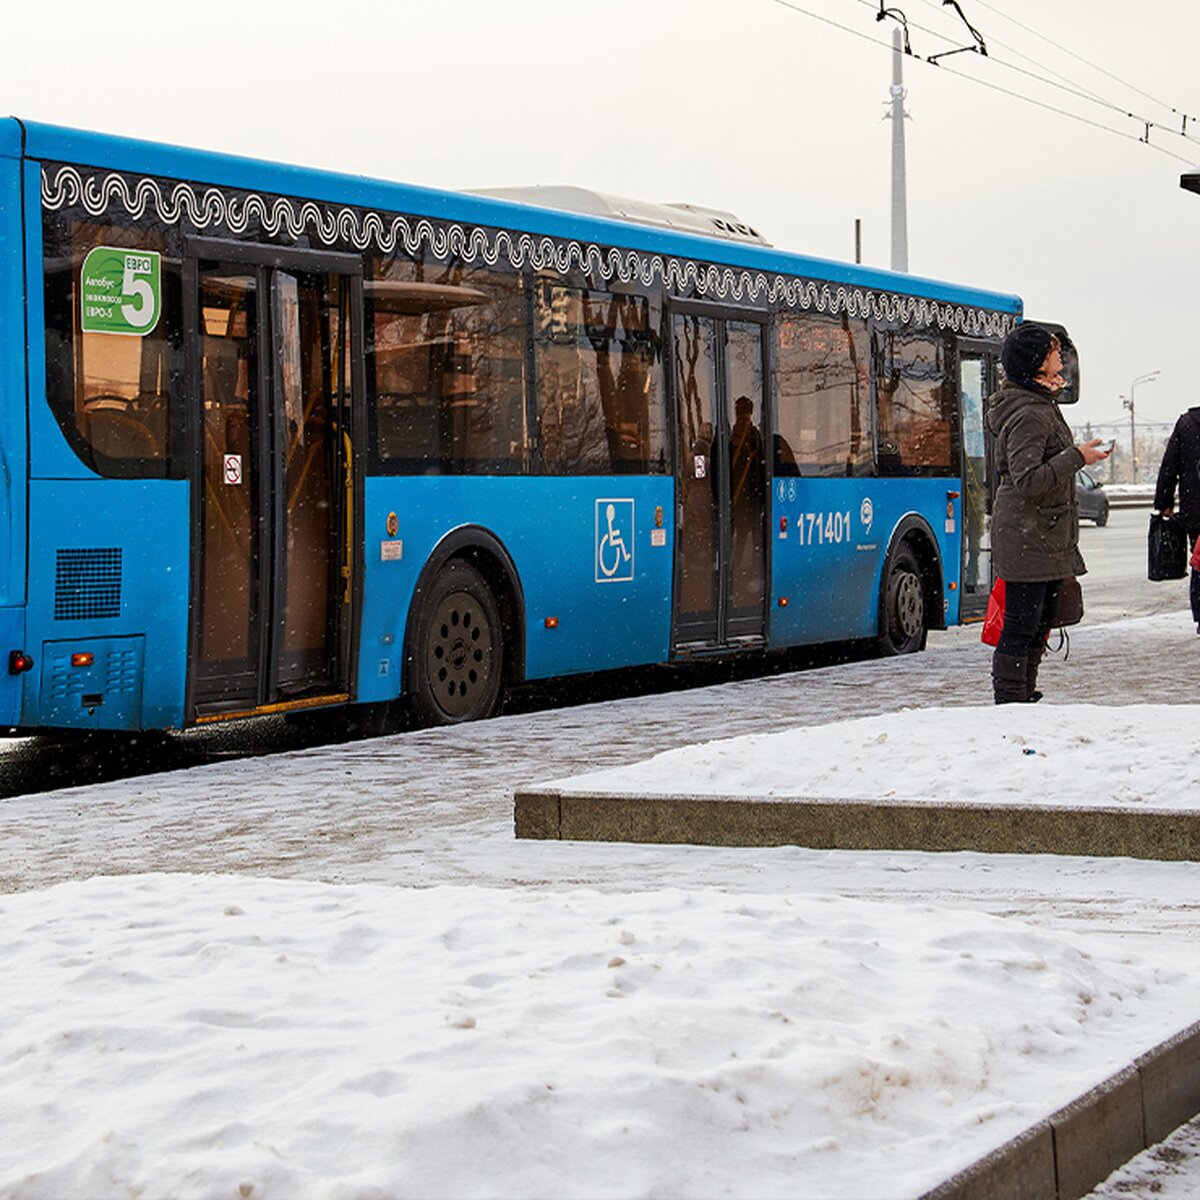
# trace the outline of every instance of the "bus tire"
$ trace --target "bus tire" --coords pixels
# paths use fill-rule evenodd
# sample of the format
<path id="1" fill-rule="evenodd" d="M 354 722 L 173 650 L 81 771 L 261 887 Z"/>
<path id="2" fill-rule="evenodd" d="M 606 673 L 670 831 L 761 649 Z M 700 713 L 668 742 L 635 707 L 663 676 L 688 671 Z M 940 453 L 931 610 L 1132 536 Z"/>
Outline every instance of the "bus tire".
<path id="1" fill-rule="evenodd" d="M 502 693 L 504 660 L 504 635 L 498 604 L 482 575 L 470 564 L 454 558 L 439 570 L 425 593 L 416 621 L 412 646 L 410 702 L 417 723 L 424 726 L 452 724 L 485 718 L 496 713 Z"/>
<path id="2" fill-rule="evenodd" d="M 925 589 L 919 564 L 912 550 L 906 545 L 901 544 L 891 557 L 883 587 L 882 598 L 881 627 L 878 642 L 881 653 L 887 657 L 921 651 L 925 646 L 928 623 Z"/>

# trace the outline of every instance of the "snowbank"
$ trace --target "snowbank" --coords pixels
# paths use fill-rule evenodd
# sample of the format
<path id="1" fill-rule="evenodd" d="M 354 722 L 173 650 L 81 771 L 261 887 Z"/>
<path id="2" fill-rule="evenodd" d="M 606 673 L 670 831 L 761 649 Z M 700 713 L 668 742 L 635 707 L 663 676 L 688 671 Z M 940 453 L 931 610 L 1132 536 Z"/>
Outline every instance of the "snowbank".
<path id="1" fill-rule="evenodd" d="M 0 1114 L 0 1194 L 18 1200 L 71 1197 L 341 1197 L 914 1196 L 1090 1085 L 1184 1022 L 1178 1010 L 1198 980 L 1104 940 L 1040 931 L 1016 921 L 954 910 L 802 895 L 770 896 L 665 890 L 626 895 L 441 887 L 423 890 L 162 874 L 104 878 L 0 898 Z"/>
<path id="2" fill-rule="evenodd" d="M 1200 756 L 1196 752 L 1200 705 L 1144 705 L 1120 707 L 1041 704 L 908 710 L 839 723 L 721 740 L 669 751 L 638 764 L 580 775 L 548 784 L 566 794 L 601 792 L 677 795 L 735 795 L 875 798 L 1017 806 L 1025 804 L 1182 810 L 1200 810 Z"/>

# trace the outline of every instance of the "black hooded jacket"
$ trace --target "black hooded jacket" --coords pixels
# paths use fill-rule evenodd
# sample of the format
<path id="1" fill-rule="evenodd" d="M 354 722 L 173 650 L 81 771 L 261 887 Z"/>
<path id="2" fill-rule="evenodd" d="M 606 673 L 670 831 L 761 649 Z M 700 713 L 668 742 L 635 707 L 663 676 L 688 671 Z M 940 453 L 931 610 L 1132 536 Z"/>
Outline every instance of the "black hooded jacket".
<path id="1" fill-rule="evenodd" d="M 1170 437 L 1159 470 L 1153 507 L 1159 510 L 1173 508 L 1189 533 L 1200 531 L 1200 406 L 1191 408 L 1179 418 Z M 1175 505 L 1175 495 L 1178 484 L 1179 504 Z"/>

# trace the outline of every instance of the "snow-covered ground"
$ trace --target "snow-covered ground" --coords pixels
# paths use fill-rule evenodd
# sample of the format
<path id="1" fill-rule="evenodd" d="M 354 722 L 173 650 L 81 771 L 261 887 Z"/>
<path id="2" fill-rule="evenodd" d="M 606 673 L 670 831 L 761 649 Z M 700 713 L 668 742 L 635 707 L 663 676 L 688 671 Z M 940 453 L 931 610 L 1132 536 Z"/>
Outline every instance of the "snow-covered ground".
<path id="1" fill-rule="evenodd" d="M 578 775 L 553 783 L 563 794 L 604 793 L 854 798 L 1012 806 L 1111 807 L 1200 811 L 1200 759 L 1195 742 L 1200 725 L 1200 705 L 1176 704 L 1120 707 L 1083 705 L 910 709 L 840 723 L 723 739 L 668 751 L 641 763 Z"/>
<path id="2" fill-rule="evenodd" d="M 905 737 L 932 737 L 927 756 L 960 773 L 975 800 L 1033 771 L 1041 794 L 1064 785 L 1092 803 L 1163 805 L 1172 784 L 1188 780 L 1195 711 L 1081 702 L 1194 696 L 1196 636 L 1184 613 L 1078 630 L 1069 661 L 1046 666 L 1047 701 L 1032 708 L 987 709 L 987 651 L 965 630 L 931 653 L 544 713 L 3 801 L 0 865 L 0 1197 L 31 1198 L 529 1196 L 913 1196 L 1200 1016 L 1199 864 L 1009 855 L 886 853 L 520 842 L 512 838 L 511 789 L 730 735 L 801 737 L 859 785 L 929 794 L 902 752 Z M 783 751 L 777 756 L 792 774 L 817 763 Z"/>
<path id="3" fill-rule="evenodd" d="M 150 875 L 100 878 L 0 899 L 4 1001 L 0 1030 L 0 1194 L 15 1199 L 81 1197 L 912 1197 L 1098 1081 L 1189 1018 L 1200 966 L 984 914 L 829 897 L 664 890 L 631 894 L 346 886 L 235 877 Z"/>

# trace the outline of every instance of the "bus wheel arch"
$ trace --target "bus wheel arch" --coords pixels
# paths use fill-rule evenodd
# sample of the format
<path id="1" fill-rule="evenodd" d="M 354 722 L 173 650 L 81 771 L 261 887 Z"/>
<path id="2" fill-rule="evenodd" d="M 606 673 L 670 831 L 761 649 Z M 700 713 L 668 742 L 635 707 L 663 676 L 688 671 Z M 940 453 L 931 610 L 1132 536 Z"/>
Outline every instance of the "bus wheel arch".
<path id="1" fill-rule="evenodd" d="M 921 518 L 910 515 L 899 524 L 892 536 L 881 577 L 879 601 L 878 644 L 881 653 L 891 656 L 924 650 L 928 628 L 945 628 L 945 598 L 941 559 L 933 533 Z"/>
<path id="2" fill-rule="evenodd" d="M 452 532 L 438 544 L 422 571 L 411 603 L 405 637 L 404 690 L 406 700 L 420 724 L 447 724 L 487 717 L 499 710 L 505 688 L 524 678 L 524 602 L 519 580 L 510 556 L 496 537 L 479 527 L 463 527 Z M 470 624 L 463 637 L 459 637 L 459 619 Z M 461 659 L 468 652 L 478 660 L 474 665 Z M 487 667 L 484 675 L 477 678 L 474 667 Z"/>

